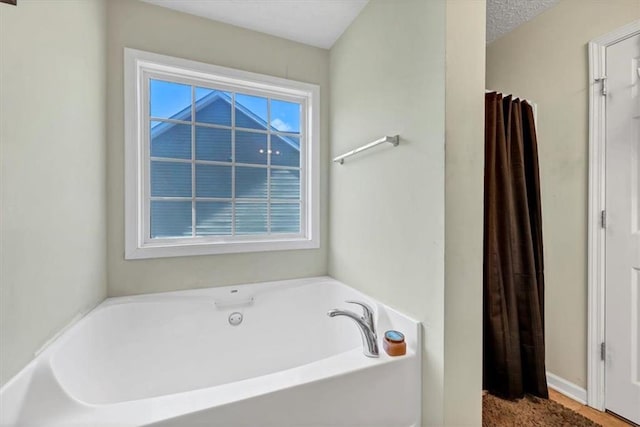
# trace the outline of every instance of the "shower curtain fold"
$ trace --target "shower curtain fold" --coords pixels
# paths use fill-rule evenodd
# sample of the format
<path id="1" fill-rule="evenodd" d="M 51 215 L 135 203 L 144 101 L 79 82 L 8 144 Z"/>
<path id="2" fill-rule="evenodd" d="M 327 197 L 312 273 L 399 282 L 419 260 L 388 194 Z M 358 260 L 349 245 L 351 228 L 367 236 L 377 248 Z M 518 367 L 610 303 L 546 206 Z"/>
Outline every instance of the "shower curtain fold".
<path id="1" fill-rule="evenodd" d="M 485 97 L 485 185 L 484 218 L 484 343 L 483 378 L 484 388 L 493 394 L 507 398 L 518 398 L 527 393 L 542 397 L 548 397 L 545 366 L 544 323 L 544 275 L 540 191 L 536 132 L 532 107 L 529 103 L 496 93 L 487 93 Z"/>

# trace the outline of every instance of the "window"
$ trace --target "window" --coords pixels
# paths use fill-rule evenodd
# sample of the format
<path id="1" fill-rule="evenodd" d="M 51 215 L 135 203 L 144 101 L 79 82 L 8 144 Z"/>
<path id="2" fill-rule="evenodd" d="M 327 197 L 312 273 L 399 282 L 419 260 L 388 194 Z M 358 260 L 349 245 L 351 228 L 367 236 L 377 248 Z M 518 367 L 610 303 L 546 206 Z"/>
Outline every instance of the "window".
<path id="1" fill-rule="evenodd" d="M 125 49 L 125 257 L 129 259 L 239 252 L 312 248 L 318 248 L 319 90 L 318 86 L 129 49 Z"/>

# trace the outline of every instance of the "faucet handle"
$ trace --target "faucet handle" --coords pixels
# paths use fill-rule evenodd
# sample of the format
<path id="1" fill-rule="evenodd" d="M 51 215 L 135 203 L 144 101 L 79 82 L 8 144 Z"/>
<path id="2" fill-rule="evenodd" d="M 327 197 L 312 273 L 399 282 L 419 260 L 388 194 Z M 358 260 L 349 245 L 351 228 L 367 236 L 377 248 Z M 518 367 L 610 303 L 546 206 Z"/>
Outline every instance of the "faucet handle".
<path id="1" fill-rule="evenodd" d="M 344 302 L 358 305 L 362 307 L 363 311 L 363 319 L 375 334 L 375 327 L 374 320 L 373 316 L 374 312 L 373 308 L 369 305 L 363 302 L 356 301 L 348 300 Z"/>

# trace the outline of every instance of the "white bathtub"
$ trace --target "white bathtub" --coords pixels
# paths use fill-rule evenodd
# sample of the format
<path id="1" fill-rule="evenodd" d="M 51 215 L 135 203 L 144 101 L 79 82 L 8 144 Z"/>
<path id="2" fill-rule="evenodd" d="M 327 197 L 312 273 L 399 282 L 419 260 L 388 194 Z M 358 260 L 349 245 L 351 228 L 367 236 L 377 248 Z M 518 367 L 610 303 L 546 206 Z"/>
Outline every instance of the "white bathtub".
<path id="1" fill-rule="evenodd" d="M 316 278 L 107 299 L 57 339 L 31 363 L 0 390 L 0 426 L 186 426 L 255 427 L 318 426 L 404 427 L 420 425 L 420 396 L 419 323 L 330 278 Z M 354 321 L 345 317 L 330 318 L 325 313 L 332 308 L 360 309 L 343 301 L 350 299 L 363 301 L 375 308 L 378 337 L 390 328 L 405 332 L 408 350 L 406 356 L 390 357 L 385 354 L 379 338 L 380 357 L 376 359 L 363 356 L 361 337 Z M 240 325 L 230 326 L 229 315 L 239 311 L 244 318 Z"/>

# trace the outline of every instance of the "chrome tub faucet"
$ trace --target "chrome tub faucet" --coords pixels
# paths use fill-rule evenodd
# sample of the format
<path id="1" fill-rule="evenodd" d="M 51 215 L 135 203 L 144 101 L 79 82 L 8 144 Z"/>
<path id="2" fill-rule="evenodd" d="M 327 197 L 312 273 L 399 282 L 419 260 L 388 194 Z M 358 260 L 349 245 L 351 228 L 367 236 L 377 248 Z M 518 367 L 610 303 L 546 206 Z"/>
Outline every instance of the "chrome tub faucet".
<path id="1" fill-rule="evenodd" d="M 359 328 L 362 338 L 364 356 L 375 358 L 379 357 L 379 353 L 377 339 L 377 335 L 374 322 L 373 313 L 373 309 L 366 303 L 355 301 L 344 301 L 348 303 L 360 305 L 363 310 L 363 315 L 361 316 L 349 310 L 332 309 L 327 312 L 327 315 L 331 317 L 341 316 L 345 316 L 355 321 Z"/>

